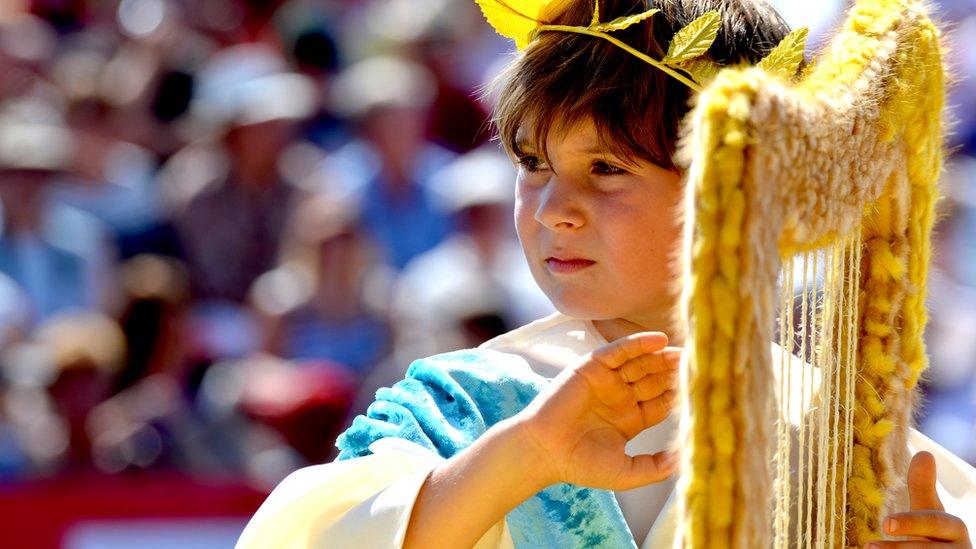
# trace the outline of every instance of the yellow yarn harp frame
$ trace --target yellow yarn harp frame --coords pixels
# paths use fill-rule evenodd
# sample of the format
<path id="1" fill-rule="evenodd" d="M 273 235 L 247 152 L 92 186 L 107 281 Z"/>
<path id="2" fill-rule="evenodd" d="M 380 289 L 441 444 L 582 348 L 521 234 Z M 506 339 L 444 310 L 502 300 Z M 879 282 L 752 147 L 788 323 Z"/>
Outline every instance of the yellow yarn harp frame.
<path id="1" fill-rule="evenodd" d="M 681 378 L 682 475 L 679 484 L 679 535 L 682 546 L 698 548 L 817 547 L 856 546 L 879 537 L 882 513 L 903 508 L 907 432 L 916 382 L 927 363 L 922 335 L 926 319 L 924 300 L 937 181 L 943 157 L 944 75 L 939 31 L 929 19 L 925 5 L 915 0 L 859 0 L 850 10 L 842 29 L 794 84 L 755 68 L 725 68 L 698 96 L 683 130 L 679 158 L 689 169 L 685 201 L 681 314 L 687 345 Z M 770 349 L 777 331 L 783 351 Z M 794 298 L 795 285 L 802 286 L 799 301 Z"/>

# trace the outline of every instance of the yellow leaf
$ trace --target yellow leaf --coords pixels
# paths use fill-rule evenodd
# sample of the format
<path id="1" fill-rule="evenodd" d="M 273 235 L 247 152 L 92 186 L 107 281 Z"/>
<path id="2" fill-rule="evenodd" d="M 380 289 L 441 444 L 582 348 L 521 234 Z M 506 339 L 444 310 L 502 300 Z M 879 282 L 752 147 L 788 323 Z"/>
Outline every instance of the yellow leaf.
<path id="1" fill-rule="evenodd" d="M 513 39 L 518 49 L 524 48 L 530 41 L 533 33 L 537 27 L 558 15 L 565 7 L 572 3 L 572 0 L 475 0 L 487 20 L 498 34 Z"/>
<path id="2" fill-rule="evenodd" d="M 670 64 L 676 64 L 704 54 L 715 39 L 721 24 L 721 19 L 719 13 L 713 10 L 702 15 L 677 32 L 673 38 L 663 62 Z"/>
<path id="3" fill-rule="evenodd" d="M 594 0 L 594 9 L 593 14 L 590 25 L 591 26 L 599 24 L 600 20 L 600 0 Z"/>
<path id="4" fill-rule="evenodd" d="M 541 9 L 545 3 L 540 1 L 498 0 L 476 0 L 489 24 L 501 35 L 513 39 L 518 49 L 524 48 L 539 23 L 537 18 Z"/>
<path id="5" fill-rule="evenodd" d="M 648 18 L 659 12 L 659 9 L 652 9 L 635 15 L 619 17 L 610 22 L 592 25 L 588 28 L 593 31 L 606 32 L 619 30 L 623 30 Z"/>
<path id="6" fill-rule="evenodd" d="M 797 73 L 800 64 L 804 58 L 804 51 L 809 29 L 803 26 L 791 32 L 759 62 L 757 66 L 773 74 L 787 78 L 791 78 Z"/>
<path id="7" fill-rule="evenodd" d="M 551 23 L 568 7 L 573 4 L 577 0 L 549 0 L 547 4 L 541 9 L 539 20 L 544 23 Z"/>
<path id="8" fill-rule="evenodd" d="M 679 68 L 687 73 L 700 85 L 704 85 L 713 79 L 721 68 L 721 66 L 707 58 L 701 57 L 696 57 L 678 64 Z"/>

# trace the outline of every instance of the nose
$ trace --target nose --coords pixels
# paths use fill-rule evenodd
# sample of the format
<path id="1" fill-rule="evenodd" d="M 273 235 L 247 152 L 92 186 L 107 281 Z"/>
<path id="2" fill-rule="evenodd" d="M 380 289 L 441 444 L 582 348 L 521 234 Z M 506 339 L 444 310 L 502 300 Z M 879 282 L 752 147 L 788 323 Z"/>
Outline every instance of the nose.
<path id="1" fill-rule="evenodd" d="M 580 228 L 585 224 L 585 216 L 579 206 L 579 202 L 574 185 L 570 182 L 561 180 L 554 174 L 542 192 L 534 218 L 542 225 L 552 230 L 564 230 Z"/>

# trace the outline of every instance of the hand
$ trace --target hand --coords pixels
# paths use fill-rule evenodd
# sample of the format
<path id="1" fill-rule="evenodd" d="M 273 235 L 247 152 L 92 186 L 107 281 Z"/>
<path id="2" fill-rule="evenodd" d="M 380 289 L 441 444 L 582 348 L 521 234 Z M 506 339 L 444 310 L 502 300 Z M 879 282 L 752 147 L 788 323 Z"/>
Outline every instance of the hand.
<path id="1" fill-rule="evenodd" d="M 543 469 L 544 478 L 550 483 L 563 482 L 603 489 L 624 490 L 664 480 L 676 469 L 676 458 L 668 451 L 649 455 L 627 456 L 625 444 L 645 429 L 659 423 L 667 417 L 673 406 L 681 349 L 667 347 L 667 336 L 658 332 L 643 332 L 616 340 L 584 356 L 579 363 L 560 372 L 524 410 L 515 416 L 527 447 L 536 449 L 529 462 Z"/>
<path id="2" fill-rule="evenodd" d="M 908 473 L 908 484 L 911 511 L 889 515 L 884 522 L 884 530 L 888 535 L 913 537 L 914 541 L 874 541 L 865 545 L 869 549 L 896 548 L 900 549 L 947 548 L 953 547 L 971 549 L 972 545 L 965 524 L 957 517 L 944 512 L 944 508 L 936 492 L 936 464 L 933 456 L 927 452 L 919 452 L 912 459 Z"/>

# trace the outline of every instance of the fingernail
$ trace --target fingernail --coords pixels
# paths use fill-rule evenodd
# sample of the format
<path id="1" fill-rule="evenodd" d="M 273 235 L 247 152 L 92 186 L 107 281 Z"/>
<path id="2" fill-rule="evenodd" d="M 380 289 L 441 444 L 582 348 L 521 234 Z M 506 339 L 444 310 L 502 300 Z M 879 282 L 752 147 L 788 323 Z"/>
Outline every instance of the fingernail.
<path id="1" fill-rule="evenodd" d="M 897 520 L 893 518 L 887 518 L 885 522 L 885 530 L 889 533 L 895 533 L 900 525 Z"/>

